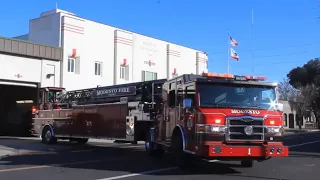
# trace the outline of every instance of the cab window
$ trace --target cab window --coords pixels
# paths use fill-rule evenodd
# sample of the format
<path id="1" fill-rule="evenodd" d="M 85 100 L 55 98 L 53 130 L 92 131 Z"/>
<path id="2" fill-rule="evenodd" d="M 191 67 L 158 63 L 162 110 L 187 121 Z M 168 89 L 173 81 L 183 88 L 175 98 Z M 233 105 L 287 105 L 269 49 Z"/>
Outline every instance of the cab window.
<path id="1" fill-rule="evenodd" d="M 50 90 L 47 94 L 47 102 L 55 102 L 55 92 L 51 91 Z"/>
<path id="2" fill-rule="evenodd" d="M 196 101 L 196 95 L 195 97 L 196 92 L 195 91 L 195 86 L 193 85 L 188 86 L 186 87 L 185 98 L 190 98 L 192 100 L 192 104 L 190 105 L 194 106 Z"/>
<path id="3" fill-rule="evenodd" d="M 43 91 L 40 91 L 39 94 L 38 100 L 38 104 L 42 104 L 42 99 L 43 101 L 42 97 L 43 99 Z"/>

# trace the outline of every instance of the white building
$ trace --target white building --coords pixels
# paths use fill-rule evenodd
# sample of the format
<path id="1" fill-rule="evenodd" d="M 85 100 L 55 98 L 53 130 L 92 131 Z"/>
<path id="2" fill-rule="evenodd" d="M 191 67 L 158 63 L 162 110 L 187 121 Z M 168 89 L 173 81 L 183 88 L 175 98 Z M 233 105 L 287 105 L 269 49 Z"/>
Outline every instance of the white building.
<path id="1" fill-rule="evenodd" d="M 0 37 L 0 85 L 9 85 L 31 87 L 60 87 L 60 64 L 63 59 L 63 51 L 61 48 L 46 46 L 48 45 L 37 44 L 25 41 Z"/>
<path id="2" fill-rule="evenodd" d="M 284 105 L 283 110 L 283 121 L 284 128 L 289 129 L 295 129 L 299 128 L 299 123 L 298 121 L 300 116 L 301 123 L 301 127 L 304 128 L 316 128 L 317 126 L 317 124 L 315 114 L 309 111 L 304 112 L 304 114 L 299 116 L 295 110 L 294 110 L 289 101 L 280 100 L 279 102 L 283 104 Z"/>
<path id="3" fill-rule="evenodd" d="M 184 73 L 190 73 L 199 74 L 203 72 L 207 72 L 207 64 L 208 58 L 206 53 L 142 35 L 81 18 L 71 13 L 56 9 L 51 11 L 42 13 L 39 18 L 30 20 L 28 34 L 16 37 L 17 38 L 63 48 L 63 63 L 61 67 L 61 77 L 60 86 L 70 90 L 88 88 L 92 87 L 126 83 L 147 80 L 167 78 Z"/>

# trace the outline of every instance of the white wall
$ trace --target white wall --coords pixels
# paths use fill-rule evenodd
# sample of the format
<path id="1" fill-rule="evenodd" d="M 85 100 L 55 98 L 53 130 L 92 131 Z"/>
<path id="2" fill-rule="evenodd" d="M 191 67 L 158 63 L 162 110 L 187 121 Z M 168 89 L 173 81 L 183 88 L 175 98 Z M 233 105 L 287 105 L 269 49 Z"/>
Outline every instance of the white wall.
<path id="1" fill-rule="evenodd" d="M 41 70 L 42 68 L 41 77 L 41 87 L 60 87 L 60 62 L 58 61 L 46 60 L 42 60 L 41 63 Z M 49 75 L 50 73 L 50 77 Z"/>
<path id="2" fill-rule="evenodd" d="M 102 24 L 80 18 L 71 13 L 59 10 L 54 10 L 42 14 L 42 17 L 30 21 L 30 25 L 29 40 L 36 42 L 55 46 L 59 45 L 61 35 L 61 46 L 64 50 L 64 59 L 61 68 L 61 86 L 69 90 L 81 89 L 95 87 L 98 85 L 103 86 L 141 81 L 142 77 L 142 71 L 157 72 L 157 79 L 168 78 L 172 78 L 172 74 L 175 68 L 178 75 L 185 73 L 198 73 L 207 72 L 207 55 L 199 51 L 145 36 Z M 129 80 L 121 79 L 120 74 L 120 68 L 124 61 L 126 58 L 126 66 L 129 70 Z M 76 59 L 75 72 L 68 72 L 68 58 Z M 102 62 L 101 75 L 95 75 L 95 62 Z M 76 52 L 76 57 L 71 57 L 74 49 Z"/>
<path id="3" fill-rule="evenodd" d="M 133 34 L 129 32 L 120 30 L 114 30 L 114 71 L 113 69 L 114 83 L 112 84 L 122 84 L 126 83 L 133 82 L 133 68 L 134 64 L 133 51 Z M 126 73 L 122 78 L 121 73 L 121 66 L 123 66 L 123 72 Z M 106 27 L 102 27 L 105 28 L 106 30 Z"/>
<path id="4" fill-rule="evenodd" d="M 133 78 L 134 82 L 138 82 L 142 80 L 142 71 L 155 72 L 157 73 L 157 79 L 167 78 L 166 71 L 167 67 L 167 63 L 166 48 L 167 44 L 165 42 L 153 39 L 153 38 L 148 37 L 137 34 L 134 34 L 133 50 L 134 66 L 133 64 L 134 69 Z"/>
<path id="5" fill-rule="evenodd" d="M 60 81 L 60 62 L 58 61 L 44 60 L 17 56 L 0 54 L 0 79 L 15 81 L 27 82 L 34 83 L 41 83 L 42 87 L 48 86 L 55 87 L 59 87 Z M 55 67 L 53 72 L 48 70 L 51 70 L 45 67 L 49 65 Z M 51 72 L 54 76 L 47 78 L 46 75 Z"/>
<path id="6" fill-rule="evenodd" d="M 9 80 L 27 82 L 35 82 L 39 83 L 41 80 L 41 60 L 37 60 L 30 58 L 21 57 L 9 55 L 0 54 L 0 79 L 4 79 Z"/>

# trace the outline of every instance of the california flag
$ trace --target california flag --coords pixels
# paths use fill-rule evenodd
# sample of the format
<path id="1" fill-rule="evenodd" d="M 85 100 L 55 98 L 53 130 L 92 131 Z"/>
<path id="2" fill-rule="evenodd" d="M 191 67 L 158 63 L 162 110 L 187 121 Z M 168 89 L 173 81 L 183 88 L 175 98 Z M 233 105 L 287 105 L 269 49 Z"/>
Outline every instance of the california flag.
<path id="1" fill-rule="evenodd" d="M 238 44 L 238 42 L 230 36 L 230 44 L 233 46 L 237 46 Z"/>
<path id="2" fill-rule="evenodd" d="M 239 59 L 239 57 L 235 50 L 232 48 L 230 48 L 231 56 L 232 58 L 238 61 Z"/>

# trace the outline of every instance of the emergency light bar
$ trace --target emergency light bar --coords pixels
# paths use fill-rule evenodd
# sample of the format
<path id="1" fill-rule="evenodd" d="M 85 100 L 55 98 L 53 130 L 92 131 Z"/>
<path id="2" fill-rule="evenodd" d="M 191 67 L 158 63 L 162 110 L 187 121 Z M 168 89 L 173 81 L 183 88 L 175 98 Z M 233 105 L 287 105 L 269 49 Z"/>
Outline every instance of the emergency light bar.
<path id="1" fill-rule="evenodd" d="M 250 80 L 263 81 L 267 80 L 267 77 L 263 76 L 243 76 L 239 75 L 225 74 L 208 73 L 202 73 L 202 75 L 203 77 L 218 78 L 235 79 L 236 80 Z"/>

